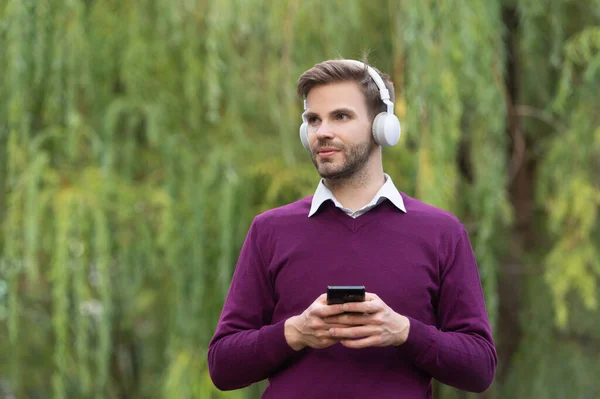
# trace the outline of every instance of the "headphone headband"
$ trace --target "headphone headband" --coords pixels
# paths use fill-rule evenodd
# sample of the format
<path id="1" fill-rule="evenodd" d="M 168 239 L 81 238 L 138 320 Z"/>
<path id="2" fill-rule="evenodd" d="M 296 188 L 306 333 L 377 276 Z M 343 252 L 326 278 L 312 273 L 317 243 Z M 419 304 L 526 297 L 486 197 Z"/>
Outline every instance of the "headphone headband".
<path id="1" fill-rule="evenodd" d="M 394 114 L 394 108 L 393 104 L 390 100 L 390 96 L 389 92 L 384 83 L 380 75 L 370 66 L 360 61 L 347 59 L 342 61 L 356 65 L 364 69 L 366 68 L 370 76 L 378 87 L 381 99 L 387 107 L 387 114 Z"/>
<path id="2" fill-rule="evenodd" d="M 356 60 L 346 59 L 340 61 L 353 64 L 360 67 L 364 69 L 366 68 L 368 73 L 375 83 L 379 90 L 381 100 L 387 106 L 386 113 L 394 115 L 394 105 L 390 100 L 390 96 L 389 91 L 386 87 L 381 77 L 373 68 L 368 65 Z M 304 102 L 304 110 L 308 109 L 307 108 L 307 102 L 305 97 Z"/>

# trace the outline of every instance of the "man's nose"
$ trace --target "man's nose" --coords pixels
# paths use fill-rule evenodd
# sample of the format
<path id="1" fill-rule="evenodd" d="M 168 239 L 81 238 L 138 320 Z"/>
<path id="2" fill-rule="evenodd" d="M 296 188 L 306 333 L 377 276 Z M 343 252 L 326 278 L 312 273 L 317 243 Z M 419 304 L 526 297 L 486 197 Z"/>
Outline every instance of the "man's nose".
<path id="1" fill-rule="evenodd" d="M 334 133 L 333 127 L 329 124 L 323 120 L 318 127 L 315 132 L 316 137 L 320 140 L 324 139 L 328 139 L 332 138 L 335 134 Z"/>

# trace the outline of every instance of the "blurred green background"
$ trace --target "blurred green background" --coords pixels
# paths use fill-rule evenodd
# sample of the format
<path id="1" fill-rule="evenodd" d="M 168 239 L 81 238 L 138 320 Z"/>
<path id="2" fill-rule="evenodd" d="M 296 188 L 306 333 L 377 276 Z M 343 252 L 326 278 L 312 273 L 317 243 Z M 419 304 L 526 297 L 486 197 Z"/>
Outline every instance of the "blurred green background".
<path id="1" fill-rule="evenodd" d="M 457 214 L 467 227 L 477 256 L 500 359 L 496 380 L 487 393 L 474 396 L 435 384 L 435 398 L 600 398 L 600 313 L 598 309 L 600 261 L 600 0 L 505 0 L 438 1 L 329 0 L 0 0 L 0 398 L 259 398 L 265 382 L 241 391 L 218 393 L 207 376 L 206 347 L 216 325 L 243 239 L 254 214 L 313 193 L 319 178 L 297 136 L 302 106 L 294 91 L 298 76 L 317 62 L 334 57 L 359 58 L 368 50 L 370 63 L 391 75 L 396 87 L 396 110 L 404 126 L 400 145 L 384 151 L 385 169 L 403 192 Z"/>

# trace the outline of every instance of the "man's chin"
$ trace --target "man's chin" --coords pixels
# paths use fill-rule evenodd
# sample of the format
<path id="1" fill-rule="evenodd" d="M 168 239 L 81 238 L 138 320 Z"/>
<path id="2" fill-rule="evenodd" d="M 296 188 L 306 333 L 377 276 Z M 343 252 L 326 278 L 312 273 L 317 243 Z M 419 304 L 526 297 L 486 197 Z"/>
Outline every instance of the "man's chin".
<path id="1" fill-rule="evenodd" d="M 348 177 L 348 171 L 345 167 L 345 164 L 338 161 L 328 160 L 318 160 L 313 157 L 313 163 L 316 167 L 317 171 L 322 178 L 330 180 L 339 180 Z"/>
<path id="2" fill-rule="evenodd" d="M 335 170 L 330 169 L 332 168 L 328 168 L 319 167 L 317 170 L 320 176 L 325 179 L 332 180 L 338 180 L 342 179 L 347 176 L 346 175 L 345 171 Z"/>

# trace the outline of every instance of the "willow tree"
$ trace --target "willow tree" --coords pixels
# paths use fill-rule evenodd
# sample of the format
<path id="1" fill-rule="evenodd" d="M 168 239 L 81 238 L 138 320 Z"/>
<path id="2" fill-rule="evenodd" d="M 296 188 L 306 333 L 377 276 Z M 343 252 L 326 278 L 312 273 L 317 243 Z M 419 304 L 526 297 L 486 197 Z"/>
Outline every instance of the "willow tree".
<path id="1" fill-rule="evenodd" d="M 439 2 L 435 1 L 285 0 L 153 0 L 149 1 L 0 0 L 0 307 L 0 392 L 25 397 L 84 398 L 141 397 L 172 398 L 257 397 L 264 384 L 238 392 L 218 393 L 207 375 L 206 346 L 214 330 L 243 238 L 254 214 L 313 193 L 318 178 L 297 137 L 302 103 L 294 95 L 298 74 L 322 60 L 335 57 L 358 58 L 367 49 L 372 63 L 391 74 L 396 86 L 396 110 L 404 126 L 400 145 L 385 151 L 385 169 L 405 193 L 456 213 L 468 228 L 477 257 L 500 356 L 500 372 L 486 397 L 598 397 L 600 316 L 597 305 L 600 265 L 598 209 L 600 204 L 600 7 L 598 0 Z M 437 397 L 453 398 L 469 396 L 437 385 Z"/>

